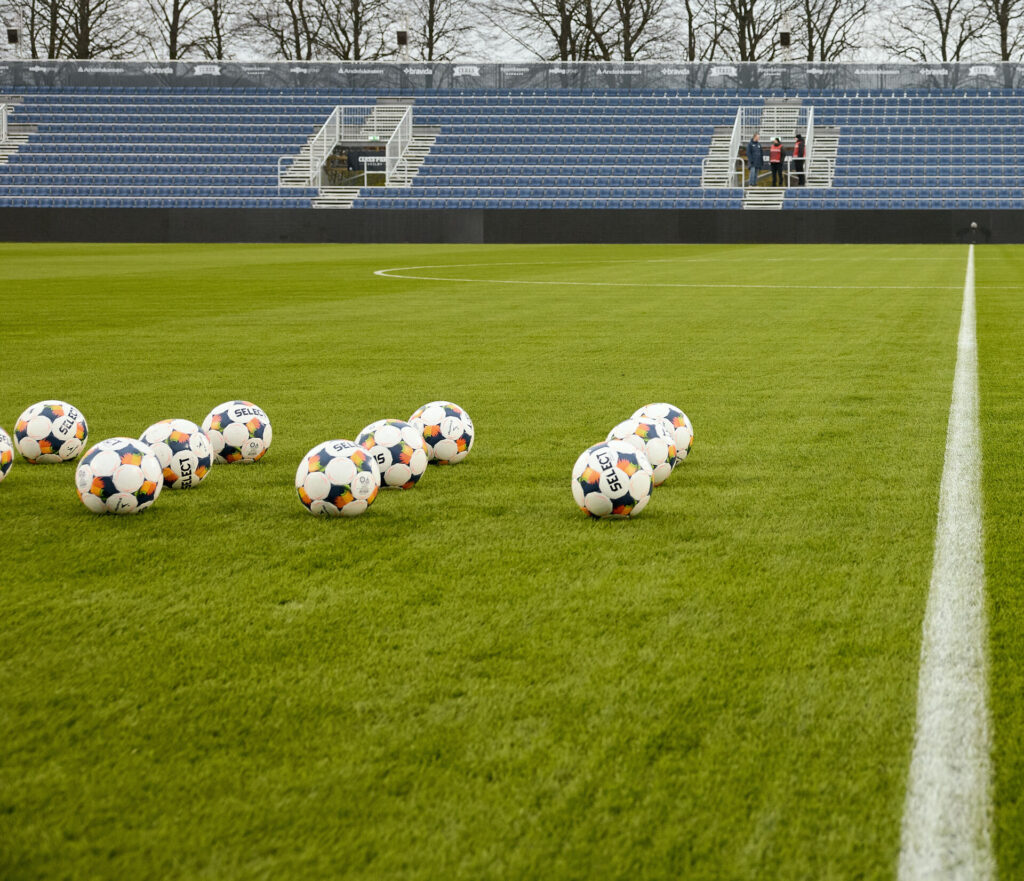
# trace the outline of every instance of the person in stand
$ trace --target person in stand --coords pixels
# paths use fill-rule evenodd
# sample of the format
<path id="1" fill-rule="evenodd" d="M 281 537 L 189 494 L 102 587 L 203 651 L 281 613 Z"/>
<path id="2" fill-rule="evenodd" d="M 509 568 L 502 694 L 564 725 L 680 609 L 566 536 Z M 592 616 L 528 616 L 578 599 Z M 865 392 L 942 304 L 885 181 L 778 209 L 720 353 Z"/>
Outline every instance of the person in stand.
<path id="1" fill-rule="evenodd" d="M 805 180 L 804 167 L 806 150 L 804 140 L 801 134 L 797 133 L 795 136 L 795 141 L 793 153 L 793 167 L 796 174 L 798 186 L 805 186 Z"/>
<path id="2" fill-rule="evenodd" d="M 772 178 L 771 186 L 784 186 L 784 181 L 782 166 L 785 156 L 785 152 L 781 144 L 780 138 L 775 138 L 770 145 L 769 156 Z"/>
<path id="3" fill-rule="evenodd" d="M 759 134 L 755 132 L 747 146 L 747 159 L 750 171 L 749 186 L 757 186 L 759 173 L 763 165 L 763 149 L 759 141 Z"/>

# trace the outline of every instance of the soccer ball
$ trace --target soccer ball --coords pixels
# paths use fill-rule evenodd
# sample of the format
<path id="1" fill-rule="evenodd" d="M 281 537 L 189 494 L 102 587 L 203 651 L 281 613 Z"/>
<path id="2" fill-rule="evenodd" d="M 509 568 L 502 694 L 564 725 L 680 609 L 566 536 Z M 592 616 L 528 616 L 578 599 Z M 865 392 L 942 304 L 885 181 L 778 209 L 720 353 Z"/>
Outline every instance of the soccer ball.
<path id="1" fill-rule="evenodd" d="M 458 405 L 445 401 L 436 401 L 424 405 L 415 411 L 408 422 L 421 433 L 427 447 L 428 460 L 436 464 L 455 464 L 465 459 L 473 445 L 475 433 L 473 422 L 467 413 Z"/>
<path id="2" fill-rule="evenodd" d="M 380 471 L 382 487 L 409 489 L 416 485 L 426 468 L 428 460 L 428 449 L 421 433 L 407 422 L 395 419 L 383 419 L 370 424 L 356 437 L 356 443 L 368 451 L 376 461 Z"/>
<path id="3" fill-rule="evenodd" d="M 574 500 L 583 512 L 595 518 L 627 518 L 639 514 L 647 505 L 651 496 L 653 470 L 645 455 L 626 441 L 610 440 L 590 447 L 581 454 L 573 467 L 571 484 Z"/>
<path id="4" fill-rule="evenodd" d="M 237 400 L 223 403 L 209 413 L 202 424 L 202 430 L 209 438 L 217 463 L 236 463 L 251 464 L 263 457 L 272 442 L 272 429 L 269 419 L 263 410 L 250 402 Z"/>
<path id="5" fill-rule="evenodd" d="M 164 482 L 160 462 L 146 443 L 128 437 L 115 437 L 96 444 L 84 456 L 76 471 L 75 480 L 78 496 L 85 506 L 96 513 L 132 514 L 141 512 L 152 505 L 159 496 Z"/>
<path id="6" fill-rule="evenodd" d="M 173 489 L 187 489 L 197 487 L 210 472 L 213 462 L 213 453 L 210 440 L 195 423 L 182 419 L 167 419 L 154 424 L 145 430 L 140 439 L 150 447 L 161 464 L 165 487 Z"/>
<path id="7" fill-rule="evenodd" d="M 0 427 L 0 483 L 6 477 L 13 465 L 14 455 L 14 445 L 9 435 Z"/>
<path id="8" fill-rule="evenodd" d="M 674 434 L 677 451 L 677 464 L 688 456 L 692 448 L 694 433 L 692 424 L 686 414 L 679 408 L 667 403 L 653 403 L 641 408 L 634 413 L 632 418 L 636 419 L 645 418 L 663 418 L 668 420 L 674 428 Z"/>
<path id="9" fill-rule="evenodd" d="M 644 453 L 653 470 L 652 480 L 655 486 L 661 485 L 670 475 L 676 464 L 677 457 L 673 426 L 665 419 L 652 418 L 632 419 L 624 421 L 615 426 L 608 435 L 607 440 L 622 440 Z"/>
<path id="10" fill-rule="evenodd" d="M 347 440 L 332 440 L 320 444 L 312 449 L 303 457 L 296 472 L 295 485 L 300 501 L 313 514 L 336 516 L 356 516 L 363 513 L 376 498 L 381 484 L 380 470 L 375 459 L 359 445 Z"/>
<path id="11" fill-rule="evenodd" d="M 35 464 L 52 464 L 74 459 L 81 453 L 87 439 L 88 431 L 86 420 L 79 410 L 66 402 L 54 400 L 47 400 L 32 405 L 21 414 L 15 426 L 15 444 L 26 461 Z"/>

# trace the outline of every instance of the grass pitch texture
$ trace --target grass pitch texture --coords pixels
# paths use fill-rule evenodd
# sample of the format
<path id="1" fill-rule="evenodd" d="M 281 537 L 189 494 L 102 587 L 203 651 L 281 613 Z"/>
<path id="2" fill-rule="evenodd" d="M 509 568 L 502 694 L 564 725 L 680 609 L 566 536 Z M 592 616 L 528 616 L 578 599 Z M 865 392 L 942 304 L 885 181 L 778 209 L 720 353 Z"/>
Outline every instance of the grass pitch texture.
<path id="1" fill-rule="evenodd" d="M 19 460 L 0 488 L 4 551 L 0 561 L 0 876 L 7 878 L 701 879 L 894 877 L 914 724 L 921 627 L 930 575 L 967 249 L 934 247 L 3 246 L 0 422 L 7 430 L 28 403 L 57 396 L 84 410 L 93 442 L 178 416 L 199 422 L 216 403 L 242 397 L 265 408 L 275 428 L 272 448 L 257 466 L 218 466 L 196 491 L 167 491 L 139 518 L 94 517 L 75 498 L 72 466 L 32 467 Z M 979 344 L 990 572 L 998 851 L 1001 869 L 1024 863 L 1019 577 L 1019 461 L 1021 308 L 1016 290 L 989 295 L 984 284 L 1015 285 L 1020 251 L 978 251 Z M 414 491 L 383 493 L 363 517 L 323 522 L 305 513 L 292 488 L 296 464 L 310 447 L 439 398 L 465 406 L 478 429 L 472 455 L 456 468 L 430 468 Z M 695 422 L 695 449 L 634 522 L 590 522 L 573 506 L 568 476 L 578 454 L 644 403 L 678 403 Z M 462 281 L 383 277 L 375 270 L 419 266 L 401 273 Z"/>
<path id="2" fill-rule="evenodd" d="M 995 800 L 995 845 L 1001 878 L 1014 878 L 1024 871 L 1024 589 L 1024 507 L 1024 460 L 1021 443 L 1024 408 L 1024 340 L 1021 336 L 1024 314 L 1021 295 L 1024 272 L 1024 248 L 998 247 L 976 251 L 978 306 L 978 352 L 983 454 L 983 493 L 985 506 L 986 572 L 990 635 L 990 678 Z"/>

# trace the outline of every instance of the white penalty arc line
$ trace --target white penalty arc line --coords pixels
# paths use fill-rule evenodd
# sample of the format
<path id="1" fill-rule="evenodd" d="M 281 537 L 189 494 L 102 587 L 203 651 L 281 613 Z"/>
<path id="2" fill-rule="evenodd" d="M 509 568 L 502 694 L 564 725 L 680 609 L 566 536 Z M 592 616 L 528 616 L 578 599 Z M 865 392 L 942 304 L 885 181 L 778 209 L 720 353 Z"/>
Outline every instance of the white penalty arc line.
<path id="1" fill-rule="evenodd" d="M 477 263 L 412 266 L 375 270 L 374 275 L 385 278 L 409 280 L 482 284 L 605 287 L 683 288 L 688 289 L 818 290 L 957 290 L 960 286 L 880 285 L 759 284 L 755 283 L 688 283 L 682 282 L 539 280 L 477 278 L 406 274 L 416 270 L 446 270 L 455 268 L 509 266 L 561 266 L 567 264 L 560 263 Z M 610 263 L 619 261 L 589 261 L 590 266 L 596 263 Z M 632 263 L 638 261 L 622 261 Z"/>
<path id="2" fill-rule="evenodd" d="M 898 881 L 993 881 L 996 875 L 992 838 L 991 763 L 991 728 L 988 707 L 987 628 L 985 611 L 981 481 L 981 457 L 974 276 L 974 246 L 969 251 L 940 496 L 932 575 L 924 620 L 918 689 L 916 729 L 902 825 Z"/>

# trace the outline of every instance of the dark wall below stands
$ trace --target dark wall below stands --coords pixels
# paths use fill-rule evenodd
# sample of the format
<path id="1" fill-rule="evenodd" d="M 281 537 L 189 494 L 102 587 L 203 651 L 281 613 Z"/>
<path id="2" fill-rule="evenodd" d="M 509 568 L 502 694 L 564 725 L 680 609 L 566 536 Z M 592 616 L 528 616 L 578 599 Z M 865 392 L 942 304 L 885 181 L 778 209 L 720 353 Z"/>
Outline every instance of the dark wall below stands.
<path id="1" fill-rule="evenodd" d="M 970 222 L 978 222 L 978 242 L 1024 243 L 1024 210 L 905 210 L 883 211 L 833 210 L 794 211 L 600 210 L 426 210 L 358 209 L 352 210 L 234 209 L 96 209 L 0 208 L 0 241 L 135 242 L 291 242 L 560 243 L 947 243 L 970 240 Z"/>

